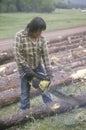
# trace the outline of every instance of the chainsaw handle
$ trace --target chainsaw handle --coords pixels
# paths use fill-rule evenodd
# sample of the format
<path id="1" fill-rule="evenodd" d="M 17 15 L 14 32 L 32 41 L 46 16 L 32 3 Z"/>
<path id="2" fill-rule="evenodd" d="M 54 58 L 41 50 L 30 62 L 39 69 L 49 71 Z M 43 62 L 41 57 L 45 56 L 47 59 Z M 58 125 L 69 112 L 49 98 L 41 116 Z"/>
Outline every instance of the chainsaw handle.
<path id="1" fill-rule="evenodd" d="M 33 75 L 39 79 L 42 80 L 46 80 L 50 81 L 49 77 L 46 76 L 46 75 L 39 73 L 35 73 L 34 71 Z"/>

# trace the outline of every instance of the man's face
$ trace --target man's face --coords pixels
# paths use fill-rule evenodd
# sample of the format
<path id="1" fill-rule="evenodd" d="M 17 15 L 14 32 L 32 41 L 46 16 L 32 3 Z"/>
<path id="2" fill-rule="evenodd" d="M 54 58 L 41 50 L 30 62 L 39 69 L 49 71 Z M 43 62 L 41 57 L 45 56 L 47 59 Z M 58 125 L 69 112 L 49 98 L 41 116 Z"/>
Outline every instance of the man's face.
<path id="1" fill-rule="evenodd" d="M 38 30 L 37 32 L 32 33 L 32 37 L 37 38 L 41 35 L 42 31 Z"/>

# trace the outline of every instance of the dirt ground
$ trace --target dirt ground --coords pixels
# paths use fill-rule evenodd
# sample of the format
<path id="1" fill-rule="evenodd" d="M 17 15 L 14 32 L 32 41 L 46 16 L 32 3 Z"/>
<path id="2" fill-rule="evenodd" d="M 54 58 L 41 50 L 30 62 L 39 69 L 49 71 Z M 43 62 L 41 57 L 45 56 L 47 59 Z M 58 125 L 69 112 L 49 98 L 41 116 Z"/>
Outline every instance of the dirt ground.
<path id="1" fill-rule="evenodd" d="M 43 34 L 46 38 L 48 41 L 53 40 L 59 37 L 59 38 L 63 36 L 66 36 L 71 35 L 77 33 L 83 32 L 86 31 L 86 26 L 81 26 L 79 27 L 71 28 L 67 29 L 55 30 L 47 32 L 44 32 Z M 0 53 L 4 51 L 9 49 L 10 47 L 11 49 L 14 41 L 14 38 L 7 38 L 5 39 L 0 39 Z"/>

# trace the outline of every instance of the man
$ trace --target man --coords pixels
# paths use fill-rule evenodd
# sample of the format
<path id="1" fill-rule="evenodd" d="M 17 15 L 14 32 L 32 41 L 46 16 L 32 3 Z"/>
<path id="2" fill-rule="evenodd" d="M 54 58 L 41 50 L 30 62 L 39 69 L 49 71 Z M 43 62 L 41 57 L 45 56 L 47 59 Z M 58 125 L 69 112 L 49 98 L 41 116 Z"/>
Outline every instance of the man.
<path id="1" fill-rule="evenodd" d="M 31 86 L 30 83 L 33 78 L 34 77 L 33 72 L 39 72 L 46 73 L 50 79 L 52 75 L 51 70 L 48 51 L 47 42 L 43 36 L 41 36 L 42 30 L 43 32 L 46 28 L 46 24 L 44 20 L 40 17 L 36 17 L 31 20 L 31 21 L 24 30 L 21 31 L 16 34 L 14 46 L 14 51 L 15 59 L 17 63 L 19 72 L 20 73 L 21 83 L 21 88 L 20 107 L 21 110 L 29 109 L 30 107 L 30 90 Z M 50 93 L 48 91 L 46 94 L 42 92 L 42 96 L 44 103 L 48 103 L 52 101 Z M 42 64 L 43 62 L 44 66 L 43 68 Z M 44 68 L 45 66 L 45 70 Z"/>

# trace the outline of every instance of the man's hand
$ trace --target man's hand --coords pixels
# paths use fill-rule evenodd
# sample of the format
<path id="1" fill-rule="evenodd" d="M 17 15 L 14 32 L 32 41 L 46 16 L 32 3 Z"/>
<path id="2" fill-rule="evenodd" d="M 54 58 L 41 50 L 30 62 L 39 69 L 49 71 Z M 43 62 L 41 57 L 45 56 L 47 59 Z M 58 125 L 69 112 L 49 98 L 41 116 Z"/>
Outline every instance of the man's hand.
<path id="1" fill-rule="evenodd" d="M 53 77 L 52 70 L 49 68 L 47 68 L 46 71 L 47 71 L 47 75 L 50 79 L 50 81 Z"/>
<path id="2" fill-rule="evenodd" d="M 25 72 L 27 76 L 33 76 L 34 72 L 29 66 L 26 66 L 24 69 Z"/>
<path id="3" fill-rule="evenodd" d="M 53 81 L 54 75 L 51 73 L 50 72 L 47 76 L 49 77 L 50 81 L 50 85 L 51 87 L 54 86 L 54 79 Z"/>
<path id="4" fill-rule="evenodd" d="M 51 72 L 46 75 L 50 78 L 51 81 L 53 77 L 54 77 L 52 73 Z"/>

